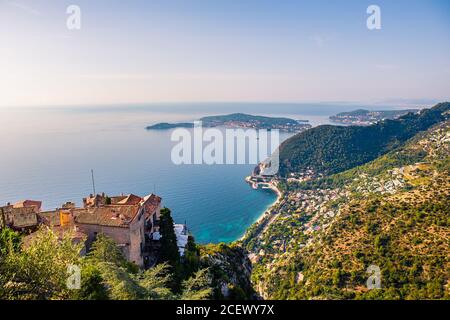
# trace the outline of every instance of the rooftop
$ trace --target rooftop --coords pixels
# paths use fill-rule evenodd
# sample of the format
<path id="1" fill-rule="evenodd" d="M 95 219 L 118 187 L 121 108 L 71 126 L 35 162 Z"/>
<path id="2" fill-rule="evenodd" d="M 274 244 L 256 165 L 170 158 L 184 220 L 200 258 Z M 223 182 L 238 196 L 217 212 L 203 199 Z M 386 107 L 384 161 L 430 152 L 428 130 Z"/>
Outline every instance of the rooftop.
<path id="1" fill-rule="evenodd" d="M 146 201 L 145 206 L 146 212 L 149 213 L 154 212 L 157 208 L 161 204 L 162 198 L 154 194 L 147 195 L 149 196 L 144 197 L 144 201 Z"/>
<path id="2" fill-rule="evenodd" d="M 130 194 L 123 199 L 117 202 L 117 204 L 122 205 L 136 205 L 140 203 L 143 199 L 140 197 L 133 194 Z"/>
<path id="3" fill-rule="evenodd" d="M 23 200 L 14 204 L 13 207 L 16 208 L 34 207 L 40 210 L 42 203 L 41 201 L 29 200 Z"/>
<path id="4" fill-rule="evenodd" d="M 97 207 L 93 207 L 81 209 L 77 209 L 73 212 L 75 217 L 74 219 L 76 223 L 83 224 L 88 224 L 108 226 L 117 227 L 128 227 L 136 215 L 139 211 L 140 205 L 106 205 L 108 206 Z"/>
<path id="5" fill-rule="evenodd" d="M 5 223 L 10 226 L 16 228 L 23 228 L 36 226 L 38 222 L 36 213 L 40 210 L 35 206 L 26 206 L 16 207 L 12 205 L 8 205 L 1 208 L 2 217 L 0 215 L 0 224 L 5 217 Z"/>

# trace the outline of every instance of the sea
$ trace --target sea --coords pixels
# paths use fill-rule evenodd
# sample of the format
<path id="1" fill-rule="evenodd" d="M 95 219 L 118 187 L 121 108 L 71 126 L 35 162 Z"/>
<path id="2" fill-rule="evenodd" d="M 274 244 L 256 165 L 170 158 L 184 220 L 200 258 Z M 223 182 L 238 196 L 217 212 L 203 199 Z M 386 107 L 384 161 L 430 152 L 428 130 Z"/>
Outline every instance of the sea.
<path id="1" fill-rule="evenodd" d="M 104 192 L 109 195 L 134 194 L 142 196 L 153 193 L 162 197 L 164 206 L 170 208 L 176 223 L 185 223 L 198 243 L 228 243 L 240 238 L 245 232 L 276 200 L 276 196 L 270 189 L 254 189 L 244 181 L 254 168 L 254 164 L 192 165 L 175 165 L 171 159 L 171 151 L 175 144 L 171 139 L 171 130 L 145 130 L 146 126 L 160 122 L 194 121 L 204 116 L 239 112 L 257 115 L 284 116 L 300 120 L 308 120 L 313 126 L 329 123 L 328 117 L 339 112 L 354 110 L 364 106 L 343 104 L 235 103 L 154 103 L 152 104 L 102 105 L 98 106 L 4 107 L 0 109 L 0 204 L 13 203 L 25 199 L 39 200 L 43 202 L 43 210 L 53 210 L 69 200 L 81 206 L 82 199 L 95 191 L 99 193 Z M 284 133 L 279 137 L 283 140 L 293 134 Z M 94 173 L 94 185 L 92 180 L 91 169 Z"/>

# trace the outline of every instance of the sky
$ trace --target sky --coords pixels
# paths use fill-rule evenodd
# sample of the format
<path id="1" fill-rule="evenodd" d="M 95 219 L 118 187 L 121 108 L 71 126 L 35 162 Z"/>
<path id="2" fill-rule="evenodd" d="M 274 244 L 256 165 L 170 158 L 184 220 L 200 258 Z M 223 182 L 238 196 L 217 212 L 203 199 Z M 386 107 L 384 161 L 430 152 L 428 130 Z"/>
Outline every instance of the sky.
<path id="1" fill-rule="evenodd" d="M 450 100 L 450 0 L 337 0 L 333 1 L 253 0 L 69 0 L 0 0 L 0 106 L 71 105 L 170 102 L 359 102 Z M 381 10 L 381 30 L 369 30 L 366 25 L 368 5 L 377 4 Z M 66 23 L 69 16 L 66 12 L 68 5 L 77 5 L 81 10 L 81 29 L 68 30 Z"/>

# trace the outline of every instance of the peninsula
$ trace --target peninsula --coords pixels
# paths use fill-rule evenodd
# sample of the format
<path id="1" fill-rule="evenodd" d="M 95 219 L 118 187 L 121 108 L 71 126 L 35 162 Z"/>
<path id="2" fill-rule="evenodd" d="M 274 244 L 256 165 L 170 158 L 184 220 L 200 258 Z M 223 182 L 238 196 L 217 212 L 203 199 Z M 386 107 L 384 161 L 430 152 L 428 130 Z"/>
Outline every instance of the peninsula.
<path id="1" fill-rule="evenodd" d="M 241 113 L 233 113 L 235 114 L 209 116 L 203 117 L 198 120 L 202 122 L 202 127 L 217 127 L 238 128 L 265 129 L 269 130 L 276 129 L 287 132 L 300 132 L 312 127 L 307 120 L 296 120 L 288 118 L 259 116 L 252 115 Z M 194 124 L 192 123 L 157 123 L 157 124 L 146 127 L 147 130 L 163 130 L 177 128 L 192 128 Z"/>

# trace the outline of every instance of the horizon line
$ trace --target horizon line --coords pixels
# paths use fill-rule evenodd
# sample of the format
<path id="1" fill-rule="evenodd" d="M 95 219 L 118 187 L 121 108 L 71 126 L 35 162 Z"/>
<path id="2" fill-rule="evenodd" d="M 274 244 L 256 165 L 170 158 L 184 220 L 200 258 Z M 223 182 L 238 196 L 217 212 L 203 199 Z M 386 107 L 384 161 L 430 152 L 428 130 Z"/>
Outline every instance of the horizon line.
<path id="1" fill-rule="evenodd" d="M 115 102 L 87 103 L 45 104 L 11 105 L 0 105 L 0 108 L 48 108 L 81 107 L 104 107 L 141 106 L 163 104 L 171 105 L 208 104 L 265 104 L 296 105 L 308 104 L 323 105 L 350 105 L 355 104 L 384 106 L 395 105 L 398 107 L 407 106 L 405 105 L 430 106 L 438 103 L 450 101 L 450 99 L 439 99 L 423 98 L 415 99 L 393 98 L 383 100 L 375 101 L 325 101 L 321 100 L 289 101 L 246 101 L 230 100 L 224 101 L 220 100 L 206 101 L 201 100 L 183 101 L 159 101 L 137 102 Z"/>

